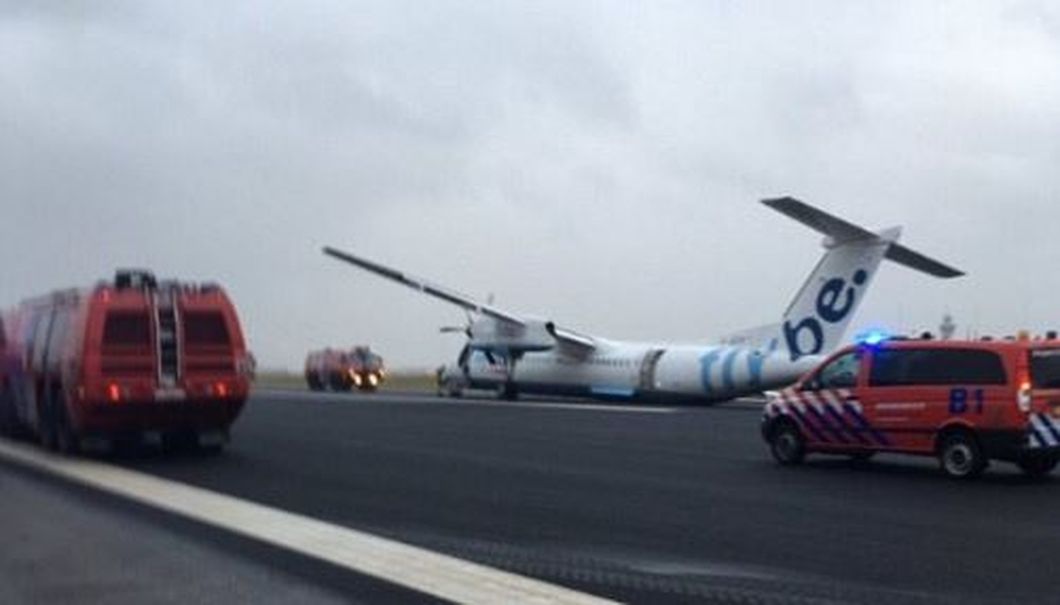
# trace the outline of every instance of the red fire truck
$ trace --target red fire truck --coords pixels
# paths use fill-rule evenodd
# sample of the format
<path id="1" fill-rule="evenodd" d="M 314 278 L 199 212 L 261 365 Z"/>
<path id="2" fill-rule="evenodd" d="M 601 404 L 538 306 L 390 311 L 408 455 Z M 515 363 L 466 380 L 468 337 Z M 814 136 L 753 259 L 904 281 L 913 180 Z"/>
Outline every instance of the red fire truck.
<path id="1" fill-rule="evenodd" d="M 798 464 L 808 452 L 868 458 L 878 452 L 894 452 L 937 457 L 944 473 L 955 478 L 971 478 L 980 474 L 991 460 L 1011 461 L 1032 477 L 1047 474 L 1060 463 L 1060 342 L 1051 335 L 1048 339 L 1017 338 L 1003 341 L 943 341 L 872 338 L 866 342 L 840 350 L 789 389 L 771 394 L 761 429 L 774 457 L 784 465 Z"/>
<path id="2" fill-rule="evenodd" d="M 358 346 L 349 351 L 345 351 L 328 348 L 323 350 L 310 352 L 307 356 L 305 364 L 305 377 L 307 384 L 311 390 L 351 391 L 355 387 L 362 391 L 374 391 L 381 385 L 386 375 L 382 357 L 372 351 L 366 346 Z"/>
<path id="3" fill-rule="evenodd" d="M 85 445 L 157 434 L 164 443 L 194 443 L 205 449 L 218 450 L 228 441 L 230 427 L 241 411 L 249 391 L 249 357 L 235 309 L 224 291 L 217 285 L 159 281 L 148 271 L 118 270 L 114 282 L 102 282 L 92 288 L 59 291 L 24 302 L 4 315 L 5 348 L 0 359 L 0 428 L 8 433 L 27 432 L 37 437 L 44 446 L 72 454 Z"/>
<path id="4" fill-rule="evenodd" d="M 342 370 L 342 352 L 330 348 L 318 351 L 311 351 L 306 357 L 304 373 L 307 384 L 311 390 L 317 391 L 330 389 L 335 390 L 345 390 L 345 382 Z"/>

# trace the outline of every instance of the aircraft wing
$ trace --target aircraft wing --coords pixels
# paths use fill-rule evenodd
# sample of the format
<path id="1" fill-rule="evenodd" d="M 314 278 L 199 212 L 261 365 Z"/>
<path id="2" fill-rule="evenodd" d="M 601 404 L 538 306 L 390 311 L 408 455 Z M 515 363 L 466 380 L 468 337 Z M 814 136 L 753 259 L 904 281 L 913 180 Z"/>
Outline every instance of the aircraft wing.
<path id="1" fill-rule="evenodd" d="M 831 238 L 838 243 L 862 239 L 881 239 L 880 235 L 846 221 L 791 197 L 762 200 L 762 203 L 818 232 Z M 889 260 L 936 277 L 951 278 L 963 276 L 963 272 L 892 241 L 884 256 Z"/>
<path id="2" fill-rule="evenodd" d="M 324 247 L 323 252 L 330 256 L 426 294 L 458 306 L 468 311 L 481 314 L 497 320 L 525 328 L 528 322 L 516 315 L 489 305 L 480 303 L 467 296 L 442 287 L 346 252 L 330 247 Z"/>

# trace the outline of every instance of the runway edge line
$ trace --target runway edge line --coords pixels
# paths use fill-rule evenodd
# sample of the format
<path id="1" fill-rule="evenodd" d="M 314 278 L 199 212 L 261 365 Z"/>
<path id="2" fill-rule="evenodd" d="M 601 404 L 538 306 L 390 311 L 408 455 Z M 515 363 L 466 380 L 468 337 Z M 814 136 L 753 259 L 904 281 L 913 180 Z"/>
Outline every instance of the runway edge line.
<path id="1" fill-rule="evenodd" d="M 28 446 L 0 439 L 0 457 L 14 463 L 269 544 L 442 599 L 459 603 L 493 605 L 500 602 L 567 605 L 603 605 L 613 601 L 355 530 L 192 486 L 90 460 L 66 458 Z"/>

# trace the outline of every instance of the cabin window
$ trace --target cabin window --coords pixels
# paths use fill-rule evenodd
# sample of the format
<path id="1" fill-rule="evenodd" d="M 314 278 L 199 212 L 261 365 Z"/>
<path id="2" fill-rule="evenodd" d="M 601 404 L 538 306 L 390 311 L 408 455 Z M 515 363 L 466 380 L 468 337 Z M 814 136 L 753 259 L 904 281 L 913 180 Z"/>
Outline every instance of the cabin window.
<path id="1" fill-rule="evenodd" d="M 184 338 L 186 345 L 217 345 L 226 346 L 230 344 L 230 336 L 224 316 L 219 312 L 186 312 L 183 317 Z"/>
<path id="2" fill-rule="evenodd" d="M 1008 381 L 1000 355 L 992 351 L 968 349 L 884 349 L 875 352 L 870 381 L 871 386 L 950 385 L 1004 385 Z"/>
<path id="3" fill-rule="evenodd" d="M 1055 389 L 1060 388 L 1060 349 L 1046 349 L 1042 350 L 1036 350 L 1031 353 L 1031 373 L 1033 380 L 1033 387 L 1039 389 Z"/>
<path id="4" fill-rule="evenodd" d="M 103 345 L 126 346 L 150 346 L 150 323 L 146 312 L 113 311 L 108 314 L 104 326 Z"/>

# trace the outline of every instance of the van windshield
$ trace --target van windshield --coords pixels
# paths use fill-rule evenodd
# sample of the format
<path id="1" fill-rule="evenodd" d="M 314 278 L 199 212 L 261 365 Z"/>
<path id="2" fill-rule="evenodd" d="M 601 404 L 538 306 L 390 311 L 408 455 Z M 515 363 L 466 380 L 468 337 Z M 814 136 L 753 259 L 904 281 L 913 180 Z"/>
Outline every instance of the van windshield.
<path id="1" fill-rule="evenodd" d="M 1031 351 L 1031 373 L 1034 388 L 1043 389 L 1060 389 L 1060 349 L 1043 349 Z"/>

